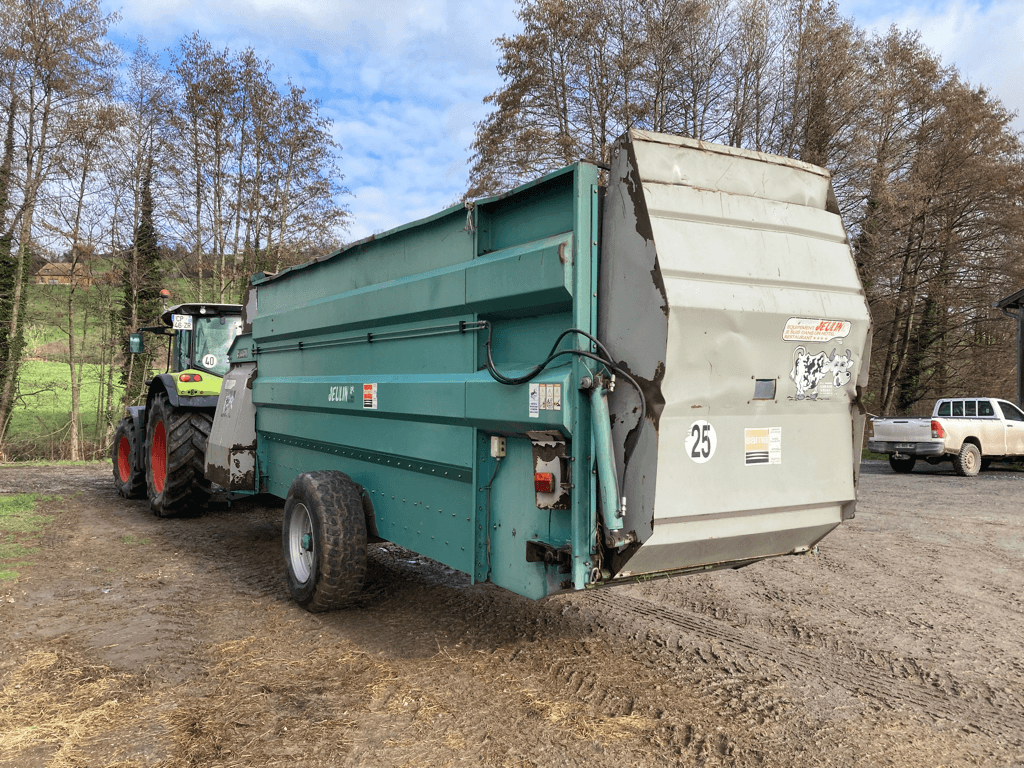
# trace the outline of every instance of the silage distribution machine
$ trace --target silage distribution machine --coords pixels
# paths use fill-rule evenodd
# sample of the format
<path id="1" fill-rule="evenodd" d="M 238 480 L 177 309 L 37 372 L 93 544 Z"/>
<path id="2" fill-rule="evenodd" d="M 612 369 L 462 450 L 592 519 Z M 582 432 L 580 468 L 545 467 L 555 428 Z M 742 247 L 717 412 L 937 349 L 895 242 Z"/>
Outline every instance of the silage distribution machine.
<path id="1" fill-rule="evenodd" d="M 774 555 L 805 553 L 854 512 L 863 424 L 860 393 L 867 379 L 870 333 L 868 309 L 826 171 L 799 161 L 633 130 L 613 145 L 610 169 L 579 162 L 500 196 L 455 207 L 282 272 L 253 276 L 243 307 L 241 334 L 234 340 L 206 455 L 205 479 L 235 494 L 266 492 L 285 499 L 282 539 L 290 593 L 310 611 L 347 604 L 363 586 L 368 541 L 387 540 L 531 598 L 625 581 L 747 565 Z M 170 396 L 157 394 L 148 408 L 146 451 L 151 499 L 179 464 L 169 422 Z M 189 421 L 197 432 L 208 424 L 204 410 Z"/>
<path id="2" fill-rule="evenodd" d="M 201 304 L 181 304 L 166 310 L 161 317 L 163 325 L 141 328 L 129 338 L 132 353 L 141 353 L 144 347 L 143 334 L 147 332 L 170 337 L 166 372 L 147 381 L 147 398 L 145 407 L 130 407 L 115 431 L 113 449 L 113 468 L 115 483 L 120 494 L 128 498 L 148 495 L 153 512 L 160 516 L 170 516 L 206 503 L 213 489 L 205 475 L 204 462 L 208 439 L 223 378 L 229 367 L 227 350 L 241 329 L 241 305 Z"/>

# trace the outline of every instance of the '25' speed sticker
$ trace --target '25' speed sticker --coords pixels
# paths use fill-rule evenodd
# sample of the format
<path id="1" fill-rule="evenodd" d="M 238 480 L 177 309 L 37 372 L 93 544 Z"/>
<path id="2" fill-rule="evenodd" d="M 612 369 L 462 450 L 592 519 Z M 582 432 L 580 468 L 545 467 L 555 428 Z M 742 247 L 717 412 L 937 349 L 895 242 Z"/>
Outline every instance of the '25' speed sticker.
<path id="1" fill-rule="evenodd" d="M 688 455 L 695 463 L 704 463 L 710 460 L 714 454 L 718 442 L 714 428 L 708 421 L 698 420 L 691 425 L 685 441 L 685 447 Z"/>

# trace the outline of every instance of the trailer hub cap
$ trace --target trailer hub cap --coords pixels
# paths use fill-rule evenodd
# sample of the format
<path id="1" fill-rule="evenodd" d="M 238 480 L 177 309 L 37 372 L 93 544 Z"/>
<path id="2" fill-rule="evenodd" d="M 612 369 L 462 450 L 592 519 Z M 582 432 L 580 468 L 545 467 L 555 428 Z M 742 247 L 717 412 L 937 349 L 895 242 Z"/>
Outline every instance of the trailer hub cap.
<path id="1" fill-rule="evenodd" d="M 289 563 L 296 578 L 301 584 L 309 581 L 315 569 L 316 555 L 312 533 L 313 529 L 312 515 L 304 504 L 298 502 L 290 519 L 288 531 L 288 551 Z"/>

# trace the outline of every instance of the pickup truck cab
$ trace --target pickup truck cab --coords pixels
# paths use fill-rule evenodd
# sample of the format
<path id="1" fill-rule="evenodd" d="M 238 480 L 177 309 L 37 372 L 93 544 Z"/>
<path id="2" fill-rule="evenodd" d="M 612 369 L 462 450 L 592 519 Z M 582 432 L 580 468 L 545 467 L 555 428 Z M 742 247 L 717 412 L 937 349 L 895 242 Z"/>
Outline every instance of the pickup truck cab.
<path id="1" fill-rule="evenodd" d="M 871 452 L 888 454 L 890 466 L 898 473 L 911 472 L 918 458 L 922 458 L 932 464 L 951 460 L 958 475 L 975 476 L 993 460 L 1012 458 L 1024 459 L 1024 412 L 1008 401 L 985 397 L 942 398 L 935 403 L 931 418 L 873 418 L 870 423 L 868 447 Z"/>

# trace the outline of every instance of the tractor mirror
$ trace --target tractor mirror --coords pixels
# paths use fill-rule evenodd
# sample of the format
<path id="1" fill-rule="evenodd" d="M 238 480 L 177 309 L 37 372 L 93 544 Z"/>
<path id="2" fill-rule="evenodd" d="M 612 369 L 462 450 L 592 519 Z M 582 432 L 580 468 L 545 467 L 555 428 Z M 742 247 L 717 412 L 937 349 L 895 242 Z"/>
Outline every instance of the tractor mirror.
<path id="1" fill-rule="evenodd" d="M 144 350 L 143 335 L 140 333 L 131 333 L 129 337 L 129 349 L 132 354 L 141 354 Z"/>

